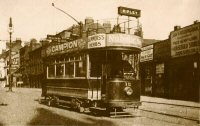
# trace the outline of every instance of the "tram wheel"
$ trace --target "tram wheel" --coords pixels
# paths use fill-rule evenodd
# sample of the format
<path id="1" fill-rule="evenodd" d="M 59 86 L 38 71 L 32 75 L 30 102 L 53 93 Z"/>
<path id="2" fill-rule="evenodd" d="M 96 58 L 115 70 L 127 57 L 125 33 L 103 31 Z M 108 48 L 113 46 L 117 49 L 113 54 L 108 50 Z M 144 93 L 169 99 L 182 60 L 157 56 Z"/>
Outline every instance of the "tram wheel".
<path id="1" fill-rule="evenodd" d="M 83 108 L 85 107 L 79 107 L 79 112 L 82 113 L 83 113 L 85 109 Z"/>
<path id="2" fill-rule="evenodd" d="M 52 104 L 51 100 L 50 99 L 47 101 L 47 105 L 50 107 Z"/>

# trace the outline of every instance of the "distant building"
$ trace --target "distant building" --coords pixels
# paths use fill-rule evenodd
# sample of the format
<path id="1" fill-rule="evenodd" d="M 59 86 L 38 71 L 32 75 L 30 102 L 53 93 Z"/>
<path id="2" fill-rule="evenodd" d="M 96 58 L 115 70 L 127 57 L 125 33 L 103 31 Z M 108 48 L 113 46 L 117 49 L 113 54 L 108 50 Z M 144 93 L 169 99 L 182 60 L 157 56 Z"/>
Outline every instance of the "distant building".
<path id="1" fill-rule="evenodd" d="M 20 60 L 19 54 L 19 50 L 22 46 L 22 44 L 21 46 L 22 42 L 20 39 L 16 39 L 18 40 L 12 42 L 11 45 L 11 46 L 10 48 L 10 44 L 8 43 L 6 43 L 6 50 L 2 52 L 1 56 L 2 60 L 2 63 L 4 60 L 5 65 L 4 70 L 5 72 L 6 84 L 4 85 L 8 86 L 9 82 L 8 84 L 9 79 L 8 81 L 9 67 L 9 63 L 11 63 L 11 68 L 10 70 L 12 75 L 11 77 L 13 84 L 13 86 L 16 86 L 17 81 L 19 81 L 21 77 L 21 74 L 19 73 L 18 72 Z M 11 48 L 11 57 L 11 62 L 9 62 L 9 49 Z"/>
<path id="2" fill-rule="evenodd" d="M 6 73 L 4 69 L 5 67 L 5 61 L 1 56 L 0 61 L 0 87 L 5 87 L 6 83 Z"/>
<path id="3" fill-rule="evenodd" d="M 26 87 L 38 87 L 40 86 L 36 86 L 32 84 L 33 82 L 33 80 L 32 75 L 34 74 L 34 70 L 31 68 L 36 67 L 37 67 L 38 64 L 33 63 L 33 60 L 35 60 L 31 58 L 33 58 L 30 54 L 30 53 L 35 51 L 36 50 L 41 47 L 42 44 L 37 42 L 35 39 L 31 39 L 30 43 L 27 45 L 26 45 L 20 49 L 20 72 L 22 75 L 23 86 Z M 41 57 L 39 56 L 37 55 L 37 57 Z M 41 65 L 41 62 L 37 62 L 40 63 Z M 37 81 L 36 79 L 35 81 Z"/>

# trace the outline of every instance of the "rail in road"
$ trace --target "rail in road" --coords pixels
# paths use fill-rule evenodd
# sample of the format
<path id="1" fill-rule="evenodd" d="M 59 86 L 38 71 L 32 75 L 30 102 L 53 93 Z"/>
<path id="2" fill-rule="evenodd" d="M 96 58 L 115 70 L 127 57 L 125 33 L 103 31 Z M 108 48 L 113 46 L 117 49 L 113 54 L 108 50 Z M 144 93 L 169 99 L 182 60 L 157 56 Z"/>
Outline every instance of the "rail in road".
<path id="1" fill-rule="evenodd" d="M 187 101 L 177 100 L 173 100 L 161 98 L 155 98 L 151 97 L 141 96 L 142 106 L 140 108 L 141 110 L 146 111 L 162 114 L 169 115 L 167 116 L 172 116 L 182 118 L 199 122 L 200 107 L 200 103 L 193 102 Z"/>

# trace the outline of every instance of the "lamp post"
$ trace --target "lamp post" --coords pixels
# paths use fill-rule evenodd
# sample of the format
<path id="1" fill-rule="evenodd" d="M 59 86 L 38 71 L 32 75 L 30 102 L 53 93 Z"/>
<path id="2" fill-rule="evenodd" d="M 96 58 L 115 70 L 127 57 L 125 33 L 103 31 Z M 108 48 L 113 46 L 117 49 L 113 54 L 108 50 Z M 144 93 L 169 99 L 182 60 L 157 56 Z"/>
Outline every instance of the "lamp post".
<path id="1" fill-rule="evenodd" d="M 9 29 L 10 40 L 9 47 L 9 91 L 12 91 L 12 80 L 11 76 L 12 78 L 11 73 L 12 75 L 11 70 L 11 48 L 12 50 L 11 45 L 12 37 L 11 39 L 13 31 L 12 19 L 10 16 Z"/>
<path id="2" fill-rule="evenodd" d="M 83 26 L 82 22 L 77 21 L 75 18 L 63 10 L 57 7 L 56 7 L 54 3 L 52 3 L 52 6 L 58 10 L 69 16 L 71 18 L 76 22 L 77 22 L 80 27 L 80 39 L 82 36 L 82 26 Z"/>

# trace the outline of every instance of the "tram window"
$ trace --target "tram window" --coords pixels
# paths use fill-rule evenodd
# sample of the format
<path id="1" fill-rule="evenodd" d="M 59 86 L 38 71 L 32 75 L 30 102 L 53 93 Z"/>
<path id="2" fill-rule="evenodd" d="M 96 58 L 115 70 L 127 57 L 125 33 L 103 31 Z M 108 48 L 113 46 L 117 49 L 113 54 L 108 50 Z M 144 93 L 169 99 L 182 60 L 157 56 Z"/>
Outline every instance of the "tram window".
<path id="1" fill-rule="evenodd" d="M 49 65 L 48 68 L 48 77 L 55 77 L 55 66 L 53 65 Z"/>
<path id="2" fill-rule="evenodd" d="M 101 76 L 101 69 L 102 71 L 101 67 L 102 69 L 101 64 L 96 63 L 95 65 L 95 63 L 91 63 L 90 69 L 91 68 L 90 76 L 93 77 L 97 77 Z"/>
<path id="3" fill-rule="evenodd" d="M 64 58 L 58 58 L 56 61 L 56 77 L 63 77 L 64 75 L 64 63 L 63 65 L 64 61 Z"/>
<path id="4" fill-rule="evenodd" d="M 63 77 L 64 75 L 64 64 L 56 64 L 56 76 L 59 77 Z"/>
<path id="5" fill-rule="evenodd" d="M 75 69 L 76 69 L 75 74 L 76 77 L 85 77 L 86 73 L 86 61 L 77 61 L 76 63 L 75 61 L 75 66 L 76 64 Z"/>
<path id="6" fill-rule="evenodd" d="M 80 56 L 76 58 L 77 61 L 75 63 L 75 76 L 78 77 L 85 77 L 86 75 L 86 57 L 82 56 Z"/>
<path id="7" fill-rule="evenodd" d="M 127 54 L 123 53 L 122 55 L 123 65 L 124 77 L 127 79 L 139 79 L 139 74 L 138 76 L 139 72 L 138 74 L 139 70 L 139 54 Z"/>
<path id="8" fill-rule="evenodd" d="M 74 77 L 74 62 L 67 62 L 65 65 L 65 76 L 68 78 L 70 78 Z"/>

